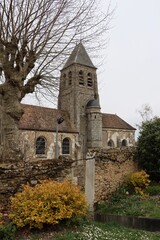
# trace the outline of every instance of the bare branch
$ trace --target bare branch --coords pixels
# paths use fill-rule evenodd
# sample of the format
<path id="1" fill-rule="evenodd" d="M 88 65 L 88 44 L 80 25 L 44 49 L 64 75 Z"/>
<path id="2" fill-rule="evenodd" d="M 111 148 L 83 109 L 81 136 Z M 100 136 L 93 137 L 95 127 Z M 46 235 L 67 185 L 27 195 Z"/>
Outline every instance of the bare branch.
<path id="1" fill-rule="evenodd" d="M 70 48 L 78 41 L 83 40 L 83 42 L 91 46 L 93 41 L 95 44 L 94 49 L 101 46 L 100 40 L 104 46 L 103 36 L 104 32 L 108 31 L 112 12 L 110 9 L 110 2 L 106 13 L 98 10 L 99 0 L 80 0 L 82 1 L 69 0 L 1 0 L 0 5 L 0 29 L 1 33 L 0 40 L 0 61 L 3 79 L 3 82 L 10 82 L 16 85 L 21 92 L 21 96 L 19 99 L 23 98 L 27 93 L 35 92 L 33 91 L 44 92 L 46 88 L 49 95 L 56 92 L 58 88 L 57 72 L 62 66 Z"/>

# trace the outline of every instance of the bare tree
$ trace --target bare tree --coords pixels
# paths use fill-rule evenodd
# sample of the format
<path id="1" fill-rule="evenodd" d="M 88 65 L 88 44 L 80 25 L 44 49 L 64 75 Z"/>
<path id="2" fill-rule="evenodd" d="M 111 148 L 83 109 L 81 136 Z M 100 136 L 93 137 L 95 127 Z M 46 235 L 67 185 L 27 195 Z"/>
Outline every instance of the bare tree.
<path id="1" fill-rule="evenodd" d="M 137 127 L 139 131 L 141 130 L 143 123 L 147 122 L 154 118 L 153 115 L 152 109 L 150 105 L 148 104 L 143 104 L 140 110 L 137 110 L 137 111 L 139 114 L 141 118 L 141 120 L 139 124 L 136 124 Z"/>
<path id="2" fill-rule="evenodd" d="M 68 52 L 75 43 L 81 39 L 82 41 L 90 44 L 93 40 L 99 46 L 98 38 L 101 37 L 104 32 L 108 30 L 108 25 L 111 15 L 109 3 L 106 13 L 98 12 L 98 6 L 99 2 L 95 0 L 10 0 L 0 0 L 0 73 L 1 77 L 0 92 L 0 108 L 1 148 L 0 157 L 6 159 L 11 157 L 16 158 L 19 151 L 17 140 L 17 124 L 23 113 L 20 102 L 26 94 L 40 91 L 42 94 L 47 90 L 49 94 L 56 94 L 58 87 L 58 83 L 57 72 L 61 66 Z"/>

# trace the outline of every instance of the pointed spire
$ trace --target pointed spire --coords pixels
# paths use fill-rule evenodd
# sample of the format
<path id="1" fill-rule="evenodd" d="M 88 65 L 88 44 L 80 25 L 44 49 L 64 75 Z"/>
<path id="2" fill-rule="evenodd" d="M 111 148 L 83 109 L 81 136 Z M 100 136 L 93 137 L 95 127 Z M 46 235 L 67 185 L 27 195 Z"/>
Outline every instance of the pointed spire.
<path id="1" fill-rule="evenodd" d="M 83 65 L 90 67 L 95 68 L 95 67 L 92 62 L 85 49 L 82 43 L 81 42 L 77 45 L 76 46 L 72 52 L 65 65 L 63 68 L 63 69 L 66 68 L 71 65 L 75 63 Z"/>

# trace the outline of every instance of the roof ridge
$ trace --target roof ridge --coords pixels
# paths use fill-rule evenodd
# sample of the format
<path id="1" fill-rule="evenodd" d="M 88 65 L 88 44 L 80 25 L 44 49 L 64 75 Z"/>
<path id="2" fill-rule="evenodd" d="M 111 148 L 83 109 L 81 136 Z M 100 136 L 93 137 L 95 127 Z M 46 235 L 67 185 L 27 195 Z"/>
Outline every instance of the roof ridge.
<path id="1" fill-rule="evenodd" d="M 57 110 L 62 111 L 59 109 L 50 107 L 40 106 L 36 105 L 28 104 L 21 103 L 21 105 L 25 107 L 25 106 L 32 107 L 43 108 L 48 109 L 55 110 L 59 111 Z"/>

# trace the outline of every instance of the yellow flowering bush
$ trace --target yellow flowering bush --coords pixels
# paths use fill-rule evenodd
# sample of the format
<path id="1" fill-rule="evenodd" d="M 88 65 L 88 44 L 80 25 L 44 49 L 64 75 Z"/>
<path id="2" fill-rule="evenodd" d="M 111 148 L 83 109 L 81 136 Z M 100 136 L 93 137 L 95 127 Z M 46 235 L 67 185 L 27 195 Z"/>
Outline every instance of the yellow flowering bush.
<path id="1" fill-rule="evenodd" d="M 53 181 L 49 180 L 43 180 L 38 184 L 34 187 L 27 185 L 23 185 L 23 191 L 14 195 L 16 196 L 11 197 L 11 212 L 9 216 L 10 218 L 17 227 L 23 227 L 27 225 L 31 228 L 35 227 L 38 228 L 42 228 L 44 224 L 59 224 L 62 220 L 73 219 L 80 219 L 86 216 L 87 210 L 87 204 L 84 193 L 74 184 L 67 180 L 62 182 Z"/>
<path id="2" fill-rule="evenodd" d="M 134 190 L 137 194 L 144 195 L 144 191 L 147 187 L 149 184 L 150 183 L 149 176 L 144 170 L 140 170 L 142 171 L 135 172 L 130 175 L 127 179 L 127 184 L 134 188 Z"/>

